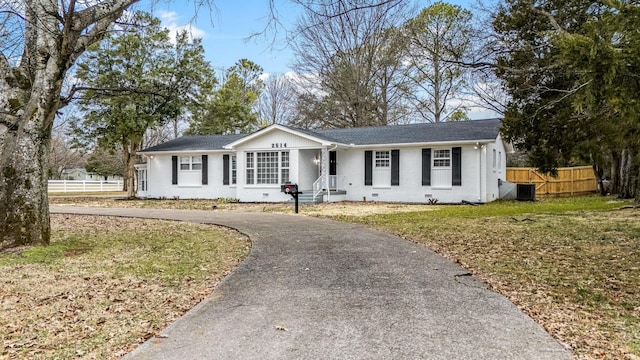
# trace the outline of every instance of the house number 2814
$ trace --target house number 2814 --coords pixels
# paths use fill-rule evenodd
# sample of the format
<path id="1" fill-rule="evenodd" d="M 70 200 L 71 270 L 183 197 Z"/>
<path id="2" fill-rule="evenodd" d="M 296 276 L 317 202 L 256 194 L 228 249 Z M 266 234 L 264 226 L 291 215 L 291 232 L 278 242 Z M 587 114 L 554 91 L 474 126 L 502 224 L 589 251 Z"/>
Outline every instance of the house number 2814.
<path id="1" fill-rule="evenodd" d="M 272 143 L 272 148 L 286 148 L 287 146 L 287 144 L 285 143 Z"/>

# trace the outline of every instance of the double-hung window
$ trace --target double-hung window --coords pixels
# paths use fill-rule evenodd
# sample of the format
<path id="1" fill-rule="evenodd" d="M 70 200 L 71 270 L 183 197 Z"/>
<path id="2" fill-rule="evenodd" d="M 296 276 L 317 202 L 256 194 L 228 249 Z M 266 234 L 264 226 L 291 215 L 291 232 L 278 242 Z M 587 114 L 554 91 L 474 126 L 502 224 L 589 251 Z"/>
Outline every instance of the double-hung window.
<path id="1" fill-rule="evenodd" d="M 289 181 L 289 151 L 266 151 L 264 152 L 252 152 L 246 153 L 246 184 L 253 185 L 253 184 L 262 185 L 277 185 Z"/>
<path id="2" fill-rule="evenodd" d="M 375 167 L 378 168 L 389 168 L 390 166 L 390 152 L 388 151 L 376 151 L 375 154 Z"/>
<path id="3" fill-rule="evenodd" d="M 284 183 L 288 181 L 289 181 L 289 152 L 281 152 L 280 154 L 281 162 L 280 160 L 281 178 L 280 183 Z"/>
<path id="4" fill-rule="evenodd" d="M 237 159 L 236 155 L 232 155 L 231 158 L 231 184 L 235 185 L 237 182 Z"/>
<path id="5" fill-rule="evenodd" d="M 255 182 L 255 168 L 254 159 L 255 153 L 251 152 L 247 152 L 249 153 L 246 153 L 246 183 L 249 184 L 254 184 Z"/>
<path id="6" fill-rule="evenodd" d="M 451 152 L 450 148 L 445 150 L 434 150 L 433 153 L 433 167 L 436 168 L 450 167 L 451 165 Z"/>
<path id="7" fill-rule="evenodd" d="M 180 159 L 180 170 L 188 171 L 191 170 L 201 170 L 202 168 L 202 157 L 200 156 L 181 156 Z"/>

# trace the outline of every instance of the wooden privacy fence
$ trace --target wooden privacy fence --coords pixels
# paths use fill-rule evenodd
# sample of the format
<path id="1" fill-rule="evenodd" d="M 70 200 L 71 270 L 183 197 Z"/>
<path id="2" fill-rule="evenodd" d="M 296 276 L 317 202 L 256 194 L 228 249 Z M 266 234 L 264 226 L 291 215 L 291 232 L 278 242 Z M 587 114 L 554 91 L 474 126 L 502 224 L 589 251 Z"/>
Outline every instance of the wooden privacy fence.
<path id="1" fill-rule="evenodd" d="M 556 197 L 580 195 L 596 192 L 597 188 L 596 178 L 592 166 L 581 166 L 579 167 L 574 167 L 558 168 L 558 173 L 556 177 L 551 177 L 550 175 L 542 173 L 533 168 L 507 168 L 506 177 L 506 181 L 514 183 L 525 184 L 536 184 L 536 197 Z"/>
<path id="2" fill-rule="evenodd" d="M 84 192 L 115 192 L 122 191 L 123 185 L 123 181 L 99 181 L 77 180 L 48 180 L 48 192 L 51 193 Z"/>

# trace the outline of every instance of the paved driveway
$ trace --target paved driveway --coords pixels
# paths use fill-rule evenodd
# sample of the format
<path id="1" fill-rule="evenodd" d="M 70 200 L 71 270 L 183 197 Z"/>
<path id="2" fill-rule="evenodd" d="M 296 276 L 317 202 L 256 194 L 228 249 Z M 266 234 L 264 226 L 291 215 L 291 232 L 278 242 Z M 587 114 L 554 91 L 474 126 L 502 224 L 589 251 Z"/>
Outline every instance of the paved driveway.
<path id="1" fill-rule="evenodd" d="M 163 331 L 160 337 L 152 338 L 128 355 L 125 359 L 533 359 L 571 359 L 570 354 L 541 328 L 504 297 L 492 291 L 465 270 L 422 246 L 393 236 L 356 225 L 300 216 L 260 213 L 64 207 L 51 207 L 53 213 L 75 213 L 169 219 L 228 226 L 247 234 L 253 240 L 250 256 L 220 284 L 213 294 Z"/>

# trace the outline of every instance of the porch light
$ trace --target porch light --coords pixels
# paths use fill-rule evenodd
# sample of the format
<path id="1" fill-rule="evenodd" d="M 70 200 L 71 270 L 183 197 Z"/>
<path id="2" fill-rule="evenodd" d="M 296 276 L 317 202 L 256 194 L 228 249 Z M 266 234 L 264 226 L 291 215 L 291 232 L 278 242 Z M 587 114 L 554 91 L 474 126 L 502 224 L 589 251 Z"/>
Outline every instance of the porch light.
<path id="1" fill-rule="evenodd" d="M 317 154 L 316 155 L 313 160 L 314 164 L 317 165 L 320 163 L 320 159 Z"/>

